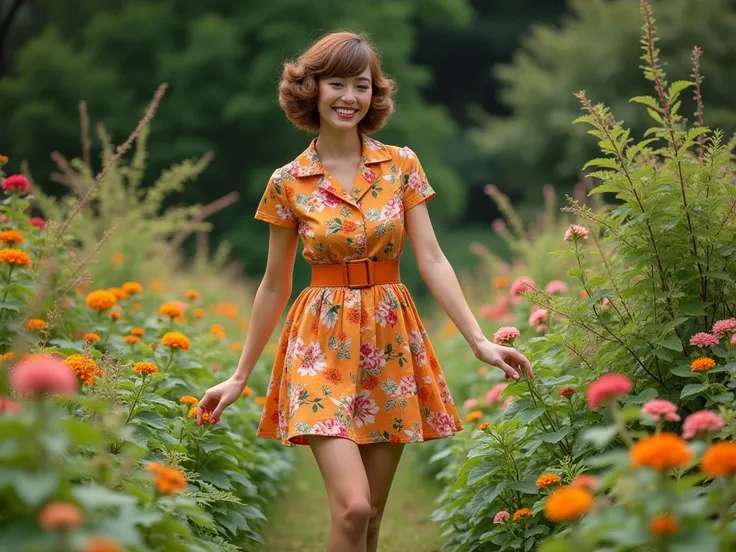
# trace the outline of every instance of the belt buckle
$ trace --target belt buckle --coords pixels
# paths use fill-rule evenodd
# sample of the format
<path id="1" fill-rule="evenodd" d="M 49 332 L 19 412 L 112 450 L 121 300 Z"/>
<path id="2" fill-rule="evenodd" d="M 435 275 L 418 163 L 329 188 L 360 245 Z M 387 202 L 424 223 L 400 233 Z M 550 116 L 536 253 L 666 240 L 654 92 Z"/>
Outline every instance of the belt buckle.
<path id="1" fill-rule="evenodd" d="M 375 285 L 373 261 L 369 258 L 358 258 L 360 259 L 343 260 L 344 278 L 347 287 L 353 289 L 370 287 Z M 363 282 L 359 280 L 354 284 L 351 277 L 350 265 L 355 265 L 357 264 L 361 264 L 365 266 L 365 279 Z"/>

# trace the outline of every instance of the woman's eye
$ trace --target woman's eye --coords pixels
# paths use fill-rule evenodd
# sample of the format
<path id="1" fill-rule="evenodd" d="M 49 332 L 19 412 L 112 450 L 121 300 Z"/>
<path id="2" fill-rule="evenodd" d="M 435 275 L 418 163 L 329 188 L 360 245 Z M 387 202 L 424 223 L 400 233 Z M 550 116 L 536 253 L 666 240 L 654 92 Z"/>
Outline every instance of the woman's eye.
<path id="1" fill-rule="evenodd" d="M 341 83 L 340 83 L 332 82 L 334 83 L 329 83 L 333 86 L 341 86 Z"/>

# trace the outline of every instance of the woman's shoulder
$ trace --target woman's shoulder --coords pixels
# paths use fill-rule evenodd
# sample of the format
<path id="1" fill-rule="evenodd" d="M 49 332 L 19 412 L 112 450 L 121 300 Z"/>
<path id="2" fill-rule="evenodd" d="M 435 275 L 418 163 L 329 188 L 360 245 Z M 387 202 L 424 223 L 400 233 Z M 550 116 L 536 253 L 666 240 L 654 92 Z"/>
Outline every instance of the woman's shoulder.
<path id="1" fill-rule="evenodd" d="M 373 138 L 364 135 L 364 144 L 372 155 L 379 154 L 383 151 L 396 161 L 404 162 L 404 160 L 409 160 L 413 159 L 417 156 L 409 146 L 401 146 L 383 143 Z"/>

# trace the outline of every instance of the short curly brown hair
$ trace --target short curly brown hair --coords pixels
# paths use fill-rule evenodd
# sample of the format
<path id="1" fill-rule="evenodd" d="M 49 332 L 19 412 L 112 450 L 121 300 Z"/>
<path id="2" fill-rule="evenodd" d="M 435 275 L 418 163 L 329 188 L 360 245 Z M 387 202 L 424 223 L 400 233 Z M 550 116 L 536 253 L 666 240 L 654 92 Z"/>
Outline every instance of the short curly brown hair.
<path id="1" fill-rule="evenodd" d="M 318 83 L 320 79 L 335 77 L 348 77 L 357 76 L 370 66 L 372 77 L 372 100 L 368 111 L 358 125 L 358 132 L 369 134 L 385 126 L 394 111 L 393 96 L 396 90 L 396 83 L 384 74 L 380 58 L 375 48 L 366 35 L 350 32 L 331 32 L 317 40 L 295 60 L 287 61 L 284 65 L 279 90 L 279 102 L 287 117 L 299 128 L 310 131 L 319 131 L 320 121 L 317 109 Z"/>

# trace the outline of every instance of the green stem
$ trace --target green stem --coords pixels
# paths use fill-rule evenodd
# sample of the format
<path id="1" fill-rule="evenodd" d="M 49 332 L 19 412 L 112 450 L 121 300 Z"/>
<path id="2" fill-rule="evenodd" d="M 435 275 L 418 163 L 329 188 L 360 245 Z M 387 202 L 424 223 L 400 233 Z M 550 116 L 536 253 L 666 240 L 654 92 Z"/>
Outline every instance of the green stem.
<path id="1" fill-rule="evenodd" d="M 729 511 L 731 505 L 733 501 L 733 490 L 732 481 L 731 477 L 722 477 L 725 489 L 725 495 L 723 503 L 721 507 L 720 518 L 720 524 L 722 529 L 725 530 L 728 523 Z"/>
<path id="2" fill-rule="evenodd" d="M 144 372 L 141 376 L 141 384 L 139 387 L 133 402 L 129 411 L 129 413 L 125 421 L 126 425 L 135 414 L 134 410 L 139 400 L 141 394 L 146 382 L 146 375 Z"/>
<path id="3" fill-rule="evenodd" d="M 609 402 L 609 406 L 613 416 L 616 427 L 617 426 L 620 435 L 625 444 L 630 447 L 634 445 L 634 442 L 626 427 L 625 423 L 622 419 L 620 413 L 617 403 L 615 399 L 614 399 Z"/>
<path id="4" fill-rule="evenodd" d="M 170 365 L 173 359 L 174 355 L 175 349 L 172 348 L 171 351 L 166 367 L 164 368 L 164 372 L 167 372 Z"/>

